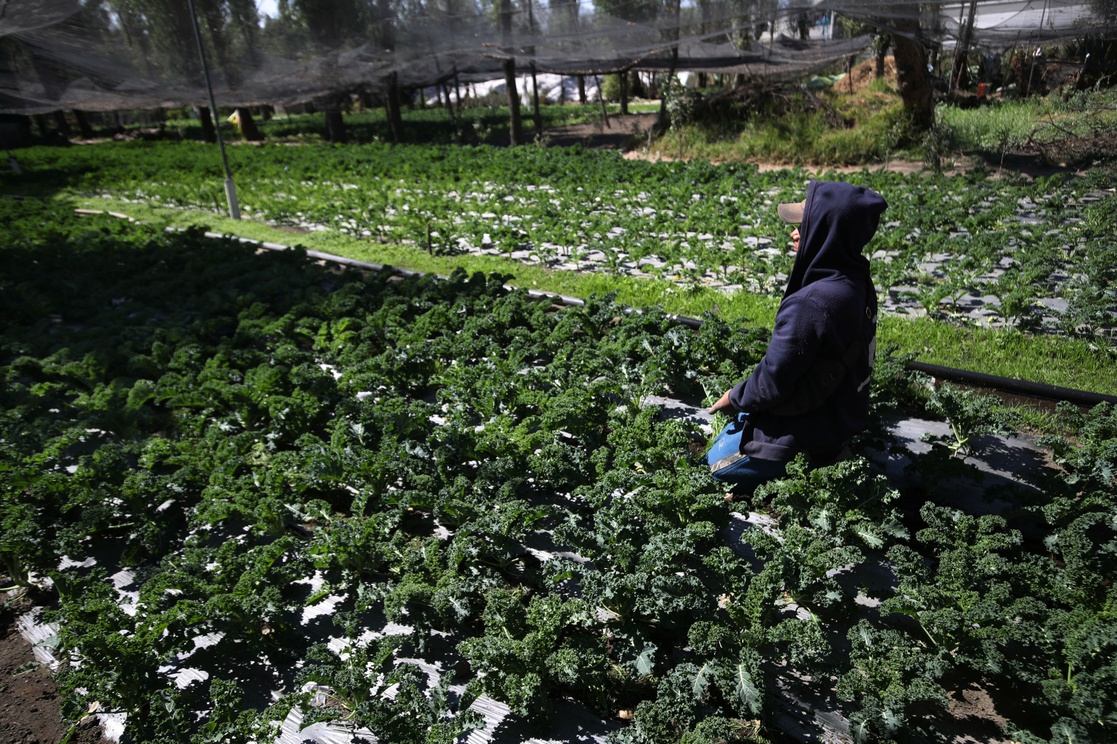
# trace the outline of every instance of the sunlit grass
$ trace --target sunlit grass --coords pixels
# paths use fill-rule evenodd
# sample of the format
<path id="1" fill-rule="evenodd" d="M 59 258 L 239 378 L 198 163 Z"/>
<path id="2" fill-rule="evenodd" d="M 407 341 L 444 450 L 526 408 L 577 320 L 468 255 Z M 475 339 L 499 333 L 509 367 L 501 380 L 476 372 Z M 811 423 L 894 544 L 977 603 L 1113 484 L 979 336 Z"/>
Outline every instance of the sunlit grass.
<path id="1" fill-rule="evenodd" d="M 981 151 L 998 152 L 1008 147 L 1023 143 L 1034 130 L 1037 122 L 1048 108 L 1041 99 L 998 101 L 981 107 L 965 109 L 954 106 L 940 106 L 938 126 L 944 127 L 948 133 L 949 142 L 954 148 L 965 151 Z"/>
<path id="2" fill-rule="evenodd" d="M 1016 150 L 1040 151 L 1051 159 L 1080 159 L 1091 154 L 1085 147 L 1098 135 L 1103 140 L 1117 129 L 1117 92 L 1110 89 L 1078 91 L 1067 93 L 1056 91 L 1044 97 L 1036 96 L 1025 99 L 986 99 L 984 104 L 976 107 L 940 106 L 938 112 L 938 124 L 948 145 L 956 151 L 997 156 Z"/>
<path id="3" fill-rule="evenodd" d="M 904 148 L 904 117 L 899 95 L 882 78 L 848 94 L 840 81 L 830 89 L 815 91 L 801 90 L 775 96 L 768 107 L 754 110 L 736 120 L 700 121 L 672 128 L 654 147 L 654 151 L 666 156 L 805 165 L 862 165 L 883 162 L 902 154 L 911 156 Z"/>

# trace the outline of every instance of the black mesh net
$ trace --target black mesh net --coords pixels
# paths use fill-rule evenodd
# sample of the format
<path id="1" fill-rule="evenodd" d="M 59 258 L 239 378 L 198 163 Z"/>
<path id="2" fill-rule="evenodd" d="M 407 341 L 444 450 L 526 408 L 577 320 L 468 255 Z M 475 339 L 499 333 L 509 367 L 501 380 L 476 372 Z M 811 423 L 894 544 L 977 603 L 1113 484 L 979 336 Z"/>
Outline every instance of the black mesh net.
<path id="1" fill-rule="evenodd" d="M 261 10 L 253 0 L 175 0 L 0 0 L 0 112 L 30 114 L 66 109 L 97 111 L 208 105 L 194 23 L 196 17 L 219 106 L 292 105 L 358 94 L 377 95 L 392 86 L 414 89 L 446 82 L 464 83 L 501 76 L 510 58 L 520 72 L 596 75 L 626 71 L 698 71 L 764 77 L 802 77 L 866 50 L 876 32 L 898 33 L 944 49 L 963 39 L 966 47 L 995 53 L 1084 36 L 1117 36 L 1117 0 L 1041 0 L 951 3 L 838 0 L 816 4 L 766 0 L 585 0 L 486 0 L 282 0 Z"/>

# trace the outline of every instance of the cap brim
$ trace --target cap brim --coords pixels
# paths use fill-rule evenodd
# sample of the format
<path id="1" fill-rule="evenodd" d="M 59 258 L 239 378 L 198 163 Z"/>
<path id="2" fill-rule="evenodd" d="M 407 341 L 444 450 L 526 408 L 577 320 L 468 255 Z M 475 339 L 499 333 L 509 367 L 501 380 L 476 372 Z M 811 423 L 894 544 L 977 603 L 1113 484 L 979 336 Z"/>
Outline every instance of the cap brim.
<path id="1" fill-rule="evenodd" d="M 778 204 L 777 210 L 779 215 L 785 222 L 798 224 L 802 222 L 805 206 L 805 200 L 797 203 L 784 203 Z"/>

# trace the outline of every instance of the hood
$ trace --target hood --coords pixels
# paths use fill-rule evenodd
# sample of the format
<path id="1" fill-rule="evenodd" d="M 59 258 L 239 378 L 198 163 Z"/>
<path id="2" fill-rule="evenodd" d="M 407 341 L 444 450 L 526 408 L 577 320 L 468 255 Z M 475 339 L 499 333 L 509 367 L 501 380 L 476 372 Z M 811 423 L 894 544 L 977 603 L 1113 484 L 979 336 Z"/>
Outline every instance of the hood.
<path id="1" fill-rule="evenodd" d="M 802 221 L 799 227 L 800 237 L 799 247 L 784 297 L 811 283 L 836 276 L 869 278 L 869 261 L 861 252 L 876 232 L 881 215 L 887 207 L 885 200 L 877 193 L 867 188 L 840 182 L 811 181 L 808 187 Z"/>

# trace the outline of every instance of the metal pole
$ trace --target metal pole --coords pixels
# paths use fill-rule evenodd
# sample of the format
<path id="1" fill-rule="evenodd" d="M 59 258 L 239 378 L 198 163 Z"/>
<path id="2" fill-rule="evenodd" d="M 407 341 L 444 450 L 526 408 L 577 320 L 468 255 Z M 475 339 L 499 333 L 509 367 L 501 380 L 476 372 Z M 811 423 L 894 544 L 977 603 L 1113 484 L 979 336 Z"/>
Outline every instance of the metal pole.
<path id="1" fill-rule="evenodd" d="M 195 7 L 194 0 L 188 0 L 194 32 L 202 65 L 204 77 L 210 104 L 210 110 L 221 155 L 225 177 L 224 183 L 230 217 L 236 220 L 240 220 L 240 211 L 235 186 L 229 166 L 226 151 L 220 132 L 220 126 L 210 75 Z"/>

